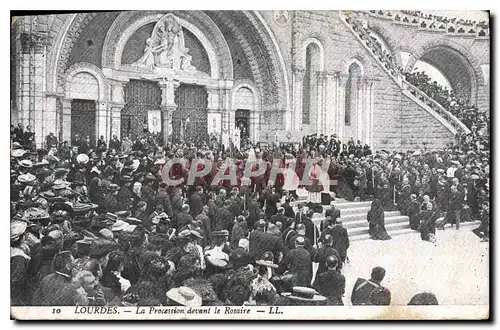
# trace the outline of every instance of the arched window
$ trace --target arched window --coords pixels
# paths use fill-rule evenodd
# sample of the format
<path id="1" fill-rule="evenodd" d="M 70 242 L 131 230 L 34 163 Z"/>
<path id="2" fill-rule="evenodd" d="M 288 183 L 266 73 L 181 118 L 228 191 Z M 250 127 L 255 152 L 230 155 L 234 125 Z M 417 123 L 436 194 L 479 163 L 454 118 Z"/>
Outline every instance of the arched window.
<path id="1" fill-rule="evenodd" d="M 314 115 L 317 108 L 317 93 L 318 87 L 317 85 L 316 74 L 320 69 L 320 49 L 316 44 L 312 43 L 307 46 L 306 50 L 306 54 L 305 71 L 303 83 L 303 93 L 302 116 L 302 124 L 310 124 L 311 120 L 311 115 Z"/>
<path id="2" fill-rule="evenodd" d="M 358 84 L 359 78 L 361 74 L 361 70 L 358 64 L 354 63 L 349 66 L 349 74 L 348 79 L 346 84 L 345 105 L 345 120 L 344 124 L 350 127 L 354 120 L 353 115 L 357 109 L 357 105 L 359 101 L 358 94 Z"/>

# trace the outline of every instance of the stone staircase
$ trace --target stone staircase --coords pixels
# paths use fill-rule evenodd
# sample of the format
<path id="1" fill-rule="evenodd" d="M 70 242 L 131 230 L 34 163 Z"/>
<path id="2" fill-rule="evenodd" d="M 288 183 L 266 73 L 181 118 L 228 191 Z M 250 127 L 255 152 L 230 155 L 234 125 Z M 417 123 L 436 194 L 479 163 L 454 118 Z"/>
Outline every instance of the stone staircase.
<path id="1" fill-rule="evenodd" d="M 367 214 L 371 207 L 371 201 L 359 202 L 351 202 L 337 198 L 335 202 L 335 207 L 341 211 L 341 218 L 342 224 L 347 230 L 351 242 L 357 241 L 370 240 L 368 229 Z M 385 226 L 388 233 L 391 237 L 409 234 L 418 235 L 418 232 L 410 229 L 408 216 L 404 216 L 398 211 L 385 211 Z M 312 220 L 319 229 L 320 223 L 325 219 L 324 212 L 330 206 L 323 206 L 323 213 L 314 213 Z M 308 201 L 304 196 L 299 196 L 298 200 L 292 203 L 295 212 L 299 211 L 297 205 Z M 461 227 L 478 226 L 480 221 L 461 223 Z"/>
<path id="2" fill-rule="evenodd" d="M 471 132 L 469 128 L 457 118 L 437 102 L 416 87 L 407 82 L 403 74 L 393 68 L 375 53 L 373 48 L 369 46 L 372 42 L 368 37 L 370 33 L 369 27 L 362 24 L 355 16 L 351 16 L 346 13 L 341 13 L 341 20 L 348 29 L 379 65 L 400 88 L 403 94 L 412 100 L 446 127 L 454 135 L 460 132 L 467 134 Z"/>

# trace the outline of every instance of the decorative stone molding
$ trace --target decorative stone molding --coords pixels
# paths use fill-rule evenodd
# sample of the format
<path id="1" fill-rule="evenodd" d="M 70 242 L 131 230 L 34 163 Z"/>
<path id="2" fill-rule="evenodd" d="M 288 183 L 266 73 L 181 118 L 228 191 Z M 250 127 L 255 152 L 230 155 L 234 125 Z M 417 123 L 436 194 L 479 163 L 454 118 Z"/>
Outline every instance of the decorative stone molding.
<path id="1" fill-rule="evenodd" d="M 171 11 L 179 20 L 182 26 L 194 34 L 200 41 L 207 52 L 210 61 L 212 78 L 232 79 L 233 75 L 233 69 L 231 55 L 227 44 L 219 29 L 215 24 L 207 15 L 200 11 Z M 104 43 L 102 59 L 103 66 L 113 68 L 119 68 L 121 64 L 121 57 L 124 45 L 137 29 L 149 23 L 156 22 L 168 12 L 142 12 L 125 12 L 119 15 L 109 29 Z"/>
<path id="2" fill-rule="evenodd" d="M 70 98 L 70 95 L 68 93 L 74 76 L 79 73 L 84 72 L 89 73 L 95 77 L 98 82 L 99 88 L 99 102 L 104 102 L 109 101 L 109 91 L 108 84 L 107 80 L 103 74 L 101 69 L 91 63 L 81 62 L 73 65 L 65 72 L 65 79 L 66 83 L 65 88 L 65 92 L 66 98 Z"/>

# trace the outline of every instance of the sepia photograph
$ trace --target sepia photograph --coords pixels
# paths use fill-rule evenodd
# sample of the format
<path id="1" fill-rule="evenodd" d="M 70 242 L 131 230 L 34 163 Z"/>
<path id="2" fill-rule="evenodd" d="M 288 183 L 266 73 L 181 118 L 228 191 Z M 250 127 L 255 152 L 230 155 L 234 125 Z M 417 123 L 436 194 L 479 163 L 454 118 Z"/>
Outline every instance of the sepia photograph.
<path id="1" fill-rule="evenodd" d="M 15 12 L 10 13 L 10 310 L 12 320 L 486 320 L 490 319 L 490 11 L 476 10 L 171 10 L 164 10 Z"/>

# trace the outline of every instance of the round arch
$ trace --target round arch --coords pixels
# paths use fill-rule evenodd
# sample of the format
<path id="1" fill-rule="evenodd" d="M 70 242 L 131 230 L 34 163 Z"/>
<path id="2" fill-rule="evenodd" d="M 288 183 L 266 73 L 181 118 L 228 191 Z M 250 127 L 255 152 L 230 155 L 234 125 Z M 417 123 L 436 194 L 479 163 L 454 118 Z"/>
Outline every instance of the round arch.
<path id="1" fill-rule="evenodd" d="M 194 34 L 202 44 L 208 55 L 211 69 L 211 77 L 214 79 L 233 79 L 233 67 L 232 60 L 228 45 L 217 26 L 203 12 L 197 11 L 171 11 L 177 17 L 182 26 Z M 107 67 L 119 69 L 121 65 L 121 58 L 125 44 L 137 29 L 147 24 L 158 21 L 160 18 L 170 12 L 124 12 L 118 16 L 109 29 L 104 43 L 102 59 L 103 67 Z"/>
<path id="2" fill-rule="evenodd" d="M 353 58 L 345 59 L 343 63 L 342 70 L 342 74 L 347 75 L 345 76 L 349 75 L 349 71 L 352 64 L 356 64 L 358 65 L 360 69 L 360 73 L 361 77 L 364 77 L 365 75 L 366 70 L 365 69 L 365 64 L 359 59 L 355 57 Z"/>
<path id="3" fill-rule="evenodd" d="M 306 66 L 306 57 L 307 49 L 310 44 L 313 44 L 317 46 L 319 50 L 319 62 L 320 71 L 324 71 L 324 48 L 321 42 L 316 38 L 309 37 L 303 41 L 301 49 L 302 58 L 301 63 L 302 67 L 305 68 Z"/>
<path id="4" fill-rule="evenodd" d="M 256 111 L 260 111 L 262 108 L 261 99 L 260 94 L 258 90 L 253 84 L 251 81 L 245 80 L 238 80 L 233 86 L 233 87 L 231 91 L 231 104 L 233 108 L 235 104 L 235 100 L 238 90 L 242 88 L 247 88 L 252 92 L 254 103 L 255 108 L 253 109 Z"/>
<path id="5" fill-rule="evenodd" d="M 475 57 L 465 48 L 449 40 L 442 39 L 430 42 L 421 47 L 411 55 L 405 69 L 411 71 L 418 60 L 428 63 L 441 71 L 448 80 L 456 93 L 469 100 L 476 101 L 478 86 L 484 86 L 485 80 L 481 69 Z"/>
<path id="6" fill-rule="evenodd" d="M 73 78 L 78 74 L 83 72 L 91 74 L 98 82 L 98 91 L 99 99 L 95 101 L 101 102 L 106 101 L 108 96 L 107 93 L 106 83 L 106 79 L 103 74 L 101 69 L 93 64 L 84 62 L 73 64 L 66 72 L 65 98 L 69 99 L 73 98 L 69 94 L 71 90 L 71 86 L 73 82 Z"/>

